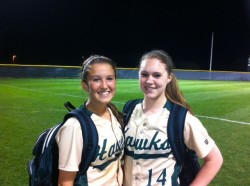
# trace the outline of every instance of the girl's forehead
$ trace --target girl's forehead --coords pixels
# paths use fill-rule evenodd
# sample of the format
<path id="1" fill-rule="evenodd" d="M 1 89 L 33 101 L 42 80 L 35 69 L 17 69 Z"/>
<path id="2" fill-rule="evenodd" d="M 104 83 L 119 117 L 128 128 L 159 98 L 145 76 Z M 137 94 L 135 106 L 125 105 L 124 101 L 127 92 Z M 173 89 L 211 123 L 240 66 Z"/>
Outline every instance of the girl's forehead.
<path id="1" fill-rule="evenodd" d="M 92 74 L 98 75 L 98 74 L 102 75 L 100 74 L 111 74 L 111 75 L 115 74 L 113 67 L 110 64 L 106 63 L 98 63 L 91 65 L 91 66 L 89 70 L 89 73 Z"/>
<path id="2" fill-rule="evenodd" d="M 98 69 L 112 69 L 113 70 L 112 66 L 110 64 L 106 63 L 94 63 L 96 64 L 92 64 L 90 68 L 91 69 L 95 69 L 93 70 Z"/>
<path id="3" fill-rule="evenodd" d="M 144 60 L 143 60 L 140 65 L 140 70 L 156 70 L 161 71 L 166 70 L 166 64 L 162 63 L 159 59 L 155 58 L 148 58 Z"/>

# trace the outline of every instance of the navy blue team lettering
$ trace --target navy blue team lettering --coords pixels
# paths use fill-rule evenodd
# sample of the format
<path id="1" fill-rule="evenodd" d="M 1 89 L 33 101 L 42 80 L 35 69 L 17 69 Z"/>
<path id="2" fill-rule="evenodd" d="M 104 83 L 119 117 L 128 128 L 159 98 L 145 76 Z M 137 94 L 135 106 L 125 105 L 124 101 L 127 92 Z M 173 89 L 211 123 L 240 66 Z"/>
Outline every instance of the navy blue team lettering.
<path id="1" fill-rule="evenodd" d="M 92 166 L 94 167 L 92 168 L 96 168 L 100 170 L 103 170 L 109 165 L 113 162 L 117 160 L 120 156 L 120 155 L 123 151 L 124 145 L 124 139 L 122 136 L 121 139 L 109 147 L 107 147 L 107 139 L 104 139 L 103 142 L 102 149 L 98 144 L 96 160 L 98 159 L 102 161 L 103 162 L 99 165 Z M 108 151 L 106 150 L 109 149 Z"/>
<path id="2" fill-rule="evenodd" d="M 103 145 L 101 150 L 99 144 L 98 147 L 98 153 L 96 158 L 99 157 L 99 160 L 104 160 L 106 156 L 104 158 L 104 154 L 107 153 L 106 148 L 107 140 L 106 138 L 103 142 Z"/>
<path id="3" fill-rule="evenodd" d="M 156 131 L 151 141 L 148 139 L 142 139 L 144 138 L 139 139 L 135 138 L 132 136 L 127 136 L 126 139 L 125 143 L 127 148 L 130 147 L 135 149 L 136 150 L 153 150 L 151 149 L 158 150 L 166 150 L 170 149 L 170 145 L 167 139 L 163 141 L 162 139 L 158 138 L 159 131 Z"/>
<path id="4" fill-rule="evenodd" d="M 107 139 L 104 139 L 103 141 L 102 148 L 100 148 L 99 144 L 97 150 L 96 160 L 98 159 L 102 161 L 106 160 L 107 158 L 110 162 L 111 159 L 111 161 L 117 159 L 116 157 L 120 155 L 120 154 L 123 150 L 124 146 L 124 138 L 122 137 L 121 139 L 109 147 L 107 147 Z M 114 159 L 111 158 L 114 157 Z"/>

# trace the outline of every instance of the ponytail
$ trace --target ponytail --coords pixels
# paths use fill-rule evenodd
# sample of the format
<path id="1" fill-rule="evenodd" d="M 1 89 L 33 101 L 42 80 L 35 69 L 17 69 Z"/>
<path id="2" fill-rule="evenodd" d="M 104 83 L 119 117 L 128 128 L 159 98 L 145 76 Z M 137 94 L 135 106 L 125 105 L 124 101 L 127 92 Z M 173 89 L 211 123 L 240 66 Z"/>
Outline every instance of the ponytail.
<path id="1" fill-rule="evenodd" d="M 123 130 L 124 126 L 123 117 L 123 113 L 120 112 L 115 105 L 110 102 L 110 103 L 107 104 L 108 108 L 110 108 L 112 112 L 117 119 L 117 120 L 120 124 Z"/>
<path id="2" fill-rule="evenodd" d="M 191 108 L 187 102 L 180 89 L 179 88 L 178 82 L 174 74 L 172 72 L 172 78 L 171 80 L 167 85 L 165 92 L 165 94 L 167 98 L 168 99 L 174 103 L 178 104 L 182 106 L 183 106 L 188 109 L 191 114 L 193 114 L 193 112 Z"/>

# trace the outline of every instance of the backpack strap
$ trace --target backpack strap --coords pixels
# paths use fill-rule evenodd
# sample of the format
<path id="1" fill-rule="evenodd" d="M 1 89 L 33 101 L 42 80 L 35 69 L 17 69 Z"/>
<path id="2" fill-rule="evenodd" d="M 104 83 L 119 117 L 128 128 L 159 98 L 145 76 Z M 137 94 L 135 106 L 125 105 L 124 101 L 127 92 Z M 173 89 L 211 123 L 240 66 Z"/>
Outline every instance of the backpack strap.
<path id="1" fill-rule="evenodd" d="M 96 128 L 95 125 L 90 117 L 89 113 L 83 108 L 78 108 L 74 110 L 65 115 L 64 120 L 65 121 L 70 118 L 72 117 L 76 117 L 77 118 L 81 125 L 82 132 L 83 138 L 83 148 L 81 162 L 79 166 L 79 170 L 78 174 L 80 174 L 82 175 L 86 173 L 89 166 L 92 161 L 94 160 L 97 147 L 98 143 L 98 133 Z"/>
<path id="2" fill-rule="evenodd" d="M 71 111 L 77 108 L 73 105 L 68 101 L 69 102 L 64 103 L 64 106 L 69 110 L 67 111 Z"/>
<path id="3" fill-rule="evenodd" d="M 175 156 L 178 165 L 182 165 L 182 163 L 184 159 L 187 154 L 187 148 L 184 142 L 184 138 L 183 133 L 186 115 L 186 114 L 188 110 L 184 107 L 177 104 L 171 103 L 171 107 L 170 114 L 168 121 L 167 131 L 168 135 L 168 139 L 172 150 L 173 150 L 174 158 Z"/>
<path id="4" fill-rule="evenodd" d="M 129 120 L 134 109 L 137 104 L 142 102 L 143 99 L 137 99 L 133 100 L 129 100 L 128 103 L 127 101 L 123 108 L 124 118 L 124 122 L 125 126 L 126 126 Z"/>

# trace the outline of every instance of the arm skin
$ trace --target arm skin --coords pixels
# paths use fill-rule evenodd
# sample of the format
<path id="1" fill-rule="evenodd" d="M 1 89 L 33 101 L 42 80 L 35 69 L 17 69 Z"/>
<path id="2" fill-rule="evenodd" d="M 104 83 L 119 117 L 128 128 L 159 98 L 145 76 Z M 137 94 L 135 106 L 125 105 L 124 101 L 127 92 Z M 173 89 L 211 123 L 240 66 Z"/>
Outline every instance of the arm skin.
<path id="1" fill-rule="evenodd" d="M 72 172 L 60 170 L 59 171 L 58 186 L 73 186 L 74 184 L 74 180 L 76 176 L 77 172 Z"/>
<path id="2" fill-rule="evenodd" d="M 204 159 L 204 161 L 205 161 L 196 177 L 190 186 L 205 186 L 209 184 L 213 179 L 219 171 L 221 167 L 223 162 L 223 158 L 219 149 L 216 145 L 215 145 L 210 152 Z"/>

